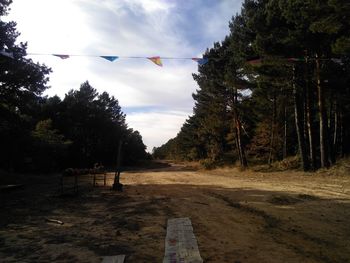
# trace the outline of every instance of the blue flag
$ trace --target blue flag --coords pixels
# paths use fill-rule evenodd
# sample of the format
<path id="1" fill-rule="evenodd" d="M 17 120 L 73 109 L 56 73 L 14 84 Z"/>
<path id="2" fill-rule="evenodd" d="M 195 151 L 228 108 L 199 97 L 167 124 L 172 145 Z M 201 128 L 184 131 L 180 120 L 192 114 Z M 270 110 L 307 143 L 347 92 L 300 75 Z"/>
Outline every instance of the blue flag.
<path id="1" fill-rule="evenodd" d="M 120 57 L 116 56 L 100 56 L 100 57 L 105 59 L 111 62 L 112 62 Z"/>
<path id="2" fill-rule="evenodd" d="M 203 65 L 207 63 L 208 62 L 208 58 L 192 58 L 192 60 L 196 61 L 199 65 Z"/>
<path id="3" fill-rule="evenodd" d="M 13 59 L 14 59 L 13 54 L 12 52 L 8 52 L 4 50 L 0 50 L 0 55 L 6 57 Z"/>

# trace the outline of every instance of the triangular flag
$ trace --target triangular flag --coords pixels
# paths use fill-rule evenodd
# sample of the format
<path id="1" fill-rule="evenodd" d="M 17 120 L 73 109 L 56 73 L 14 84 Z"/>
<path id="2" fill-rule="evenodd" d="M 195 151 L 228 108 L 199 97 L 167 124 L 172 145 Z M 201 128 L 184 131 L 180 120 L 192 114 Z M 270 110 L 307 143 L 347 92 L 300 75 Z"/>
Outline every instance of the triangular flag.
<path id="1" fill-rule="evenodd" d="M 332 61 L 335 63 L 342 65 L 344 64 L 341 59 L 333 58 L 331 58 L 331 62 Z"/>
<path id="2" fill-rule="evenodd" d="M 248 60 L 247 63 L 253 66 L 260 66 L 262 63 L 262 59 L 259 58 L 257 59 Z"/>
<path id="3" fill-rule="evenodd" d="M 120 57 L 116 56 L 100 56 L 100 57 L 105 59 L 111 62 L 112 62 Z"/>
<path id="4" fill-rule="evenodd" d="M 303 62 L 306 60 L 303 58 L 287 58 L 288 61 L 293 62 Z"/>
<path id="5" fill-rule="evenodd" d="M 161 60 L 159 56 L 155 56 L 157 57 L 148 57 L 147 59 L 151 60 L 152 62 L 159 66 L 162 66 L 162 64 Z"/>
<path id="6" fill-rule="evenodd" d="M 62 58 L 60 59 L 65 59 L 69 58 L 69 55 L 55 54 L 52 55 L 55 56 Z"/>
<path id="7" fill-rule="evenodd" d="M 0 50 L 0 55 L 13 59 L 14 59 L 13 54 L 12 52 L 8 52 L 4 50 Z"/>
<path id="8" fill-rule="evenodd" d="M 199 65 L 203 65 L 207 63 L 208 62 L 208 58 L 192 58 L 192 60 L 196 61 Z"/>

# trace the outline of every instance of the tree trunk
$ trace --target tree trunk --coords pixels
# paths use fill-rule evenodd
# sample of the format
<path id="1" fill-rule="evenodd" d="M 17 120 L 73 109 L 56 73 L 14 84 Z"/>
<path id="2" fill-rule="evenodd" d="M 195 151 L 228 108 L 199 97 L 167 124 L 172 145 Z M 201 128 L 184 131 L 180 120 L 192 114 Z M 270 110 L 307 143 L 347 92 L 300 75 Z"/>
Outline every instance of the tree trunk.
<path id="1" fill-rule="evenodd" d="M 340 128 L 339 142 L 340 150 L 340 154 L 342 158 L 345 156 L 344 141 L 344 120 L 342 111 L 341 110 L 339 114 L 340 126 L 339 124 Z"/>
<path id="2" fill-rule="evenodd" d="M 284 134 L 283 151 L 283 159 L 286 159 L 287 157 L 287 106 L 285 103 L 284 108 Z"/>
<path id="3" fill-rule="evenodd" d="M 313 94 L 310 85 L 309 79 L 308 60 L 306 56 L 305 70 L 306 90 L 306 120 L 307 132 L 309 147 L 309 155 L 310 159 L 311 169 L 314 170 L 317 168 L 316 159 L 316 155 L 314 137 L 314 130 L 313 119 L 314 115 L 313 110 Z"/>
<path id="4" fill-rule="evenodd" d="M 271 129 L 270 143 L 269 156 L 268 160 L 268 164 L 271 165 L 274 160 L 274 147 L 275 135 L 276 117 L 276 98 L 275 89 L 273 92 L 272 110 L 272 115 L 271 126 L 270 131 Z"/>
<path id="5" fill-rule="evenodd" d="M 316 159 L 315 144 L 313 134 L 314 134 L 313 115 L 311 97 L 312 95 L 309 93 L 307 97 L 307 113 L 306 117 L 307 119 L 307 123 L 309 147 L 309 153 L 311 165 L 311 167 L 314 171 L 317 168 Z"/>
<path id="6" fill-rule="evenodd" d="M 293 84 L 292 82 L 293 87 L 294 103 L 294 107 L 295 119 L 297 136 L 298 138 L 299 152 L 301 156 L 303 170 L 306 171 L 310 170 L 309 169 L 309 162 L 306 153 L 306 148 L 304 134 L 303 122 L 301 118 L 302 114 L 301 104 L 300 101 L 300 97 L 298 93 L 296 84 L 295 79 L 295 67 L 293 64 Z"/>
<path id="7" fill-rule="evenodd" d="M 317 84 L 318 98 L 319 120 L 320 143 L 320 158 L 321 166 L 322 168 L 327 167 L 329 167 L 328 154 L 328 146 L 327 123 L 327 119 L 324 102 L 324 95 L 323 86 L 321 85 L 320 72 L 320 63 L 317 53 L 316 55 L 316 76 Z"/>
<path id="8" fill-rule="evenodd" d="M 303 131 L 303 135 L 305 140 L 305 144 L 306 148 L 305 147 L 306 154 L 310 163 L 310 150 L 309 152 L 310 147 L 309 138 L 308 133 L 309 135 L 308 128 L 307 117 L 308 113 L 307 102 L 307 91 L 308 91 L 306 86 L 303 86 L 301 92 L 302 95 L 299 102 L 301 104 L 302 108 L 302 114 L 303 114 L 301 118 L 303 123 L 302 122 Z"/>
<path id="9" fill-rule="evenodd" d="M 234 129 L 233 127 L 234 131 L 235 137 L 236 150 L 239 158 L 240 164 L 241 165 L 242 165 L 242 161 L 241 163 L 242 158 L 242 154 L 240 150 L 240 146 L 239 148 L 240 143 L 238 139 L 238 133 L 237 131 L 236 118 L 234 113 Z"/>
<path id="10" fill-rule="evenodd" d="M 338 113 L 337 104 L 335 104 L 334 118 L 334 122 L 333 139 L 333 146 L 334 152 L 336 155 L 337 151 L 337 147 L 338 133 Z"/>
<path id="11" fill-rule="evenodd" d="M 233 129 L 235 140 L 236 150 L 239 158 L 240 164 L 241 166 L 242 164 L 242 153 L 240 148 L 239 133 L 237 129 L 237 119 L 236 102 L 236 97 L 235 92 L 233 92 L 232 97 L 232 104 L 233 120 L 234 126 L 233 124 Z"/>
<path id="12" fill-rule="evenodd" d="M 241 166 L 246 168 L 248 166 L 244 148 L 242 142 L 241 136 L 242 132 L 241 133 L 242 127 L 241 129 L 241 124 L 236 107 L 238 102 L 237 101 L 237 90 L 236 88 L 234 92 L 233 103 L 234 101 L 233 109 L 234 121 L 235 125 L 236 137 L 236 142 L 239 154 L 240 162 Z"/>
<path id="13" fill-rule="evenodd" d="M 336 107 L 336 103 L 337 102 L 333 103 L 334 99 L 332 95 L 331 98 L 331 102 L 329 112 L 329 119 L 328 117 L 329 122 L 328 126 L 329 136 L 329 141 L 328 139 L 329 147 L 329 160 L 332 165 L 333 165 L 336 163 L 335 152 L 335 148 L 333 143 L 334 141 L 334 134 L 336 129 L 335 124 L 335 117 Z"/>
<path id="14" fill-rule="evenodd" d="M 241 160 L 240 159 L 241 165 L 241 166 L 246 168 L 248 166 L 246 157 L 244 148 L 242 144 L 241 135 L 241 123 L 238 117 L 236 120 L 237 137 L 238 139 L 238 144 Z"/>

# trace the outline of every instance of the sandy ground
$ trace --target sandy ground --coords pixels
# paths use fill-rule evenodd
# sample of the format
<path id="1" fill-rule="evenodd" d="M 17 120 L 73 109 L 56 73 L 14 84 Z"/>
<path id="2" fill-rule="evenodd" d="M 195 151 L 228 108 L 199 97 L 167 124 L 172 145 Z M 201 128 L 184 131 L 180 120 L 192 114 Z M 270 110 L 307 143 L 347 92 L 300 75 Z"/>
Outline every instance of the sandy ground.
<path id="1" fill-rule="evenodd" d="M 231 263 L 248 262 L 350 262 L 350 176 L 328 176 L 320 174 L 306 174 L 299 172 L 262 173 L 247 171 L 243 172 L 233 169 L 220 169 L 212 171 L 197 171 L 181 165 L 174 165 L 168 168 L 122 173 L 121 182 L 125 185 L 123 193 L 111 191 L 109 187 L 90 187 L 91 179 L 85 178 L 85 183 L 80 189 L 78 195 L 68 194 L 60 195 L 58 175 L 28 175 L 2 179 L 0 183 L 25 183 L 24 188 L 0 193 L 0 262 L 100 262 L 103 255 L 126 254 L 126 262 L 162 262 L 167 218 L 186 217 L 191 218 L 201 255 L 205 262 Z M 47 222 L 47 217 L 63 221 L 63 225 Z M 109 174 L 108 185 L 112 184 L 113 174 Z"/>

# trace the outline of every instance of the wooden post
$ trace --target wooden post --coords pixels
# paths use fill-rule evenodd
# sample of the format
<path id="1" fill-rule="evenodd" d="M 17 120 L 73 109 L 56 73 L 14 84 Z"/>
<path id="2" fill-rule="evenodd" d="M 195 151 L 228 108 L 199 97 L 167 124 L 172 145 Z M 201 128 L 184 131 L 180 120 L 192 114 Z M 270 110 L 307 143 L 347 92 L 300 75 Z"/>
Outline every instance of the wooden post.
<path id="1" fill-rule="evenodd" d="M 62 173 L 61 178 L 61 193 L 63 196 L 64 188 L 64 180 L 63 182 L 64 178 L 64 176 Z"/>
<path id="2" fill-rule="evenodd" d="M 74 186 L 74 190 L 77 194 L 78 190 L 78 175 L 75 175 Z"/>
<path id="3" fill-rule="evenodd" d="M 120 175 L 121 171 L 120 169 L 121 159 L 122 155 L 121 157 L 122 144 L 123 142 L 122 137 L 119 142 L 118 148 L 117 165 L 117 166 L 114 179 L 113 189 L 115 190 L 122 191 L 122 189 L 123 185 L 120 182 Z"/>

